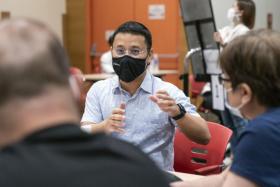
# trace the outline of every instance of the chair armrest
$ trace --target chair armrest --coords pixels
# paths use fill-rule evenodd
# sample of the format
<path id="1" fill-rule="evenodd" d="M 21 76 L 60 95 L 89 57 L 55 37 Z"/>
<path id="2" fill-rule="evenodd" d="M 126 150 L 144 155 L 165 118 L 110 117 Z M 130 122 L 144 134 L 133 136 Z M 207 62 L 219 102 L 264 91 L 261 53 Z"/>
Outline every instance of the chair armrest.
<path id="1" fill-rule="evenodd" d="M 213 165 L 211 166 L 207 166 L 202 168 L 196 169 L 194 172 L 196 173 L 194 174 L 203 175 L 217 174 L 220 173 L 222 171 L 223 165 Z"/>

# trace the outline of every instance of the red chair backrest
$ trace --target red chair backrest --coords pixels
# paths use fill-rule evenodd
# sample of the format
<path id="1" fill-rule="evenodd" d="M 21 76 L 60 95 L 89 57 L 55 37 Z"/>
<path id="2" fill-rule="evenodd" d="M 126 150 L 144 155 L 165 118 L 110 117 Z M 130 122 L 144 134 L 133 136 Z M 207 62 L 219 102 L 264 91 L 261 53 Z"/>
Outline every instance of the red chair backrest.
<path id="1" fill-rule="evenodd" d="M 70 67 L 69 70 L 70 74 L 74 76 L 77 82 L 79 87 L 80 87 L 80 104 L 79 102 L 80 106 L 80 110 L 82 114 L 84 109 L 86 97 L 86 93 L 83 86 L 84 78 L 83 72 L 78 68 L 76 67 Z"/>
<path id="2" fill-rule="evenodd" d="M 195 81 L 194 76 L 191 74 L 190 73 L 188 77 L 189 83 L 190 86 L 189 86 L 192 98 L 193 97 L 195 97 L 200 94 L 203 88 L 206 83 L 207 82 L 199 82 Z"/>
<path id="3" fill-rule="evenodd" d="M 189 173 L 195 173 L 195 170 L 209 166 L 217 165 L 221 165 L 223 161 L 227 145 L 232 134 L 232 131 L 228 128 L 222 125 L 212 122 L 207 122 L 211 136 L 210 142 L 206 145 L 202 145 L 195 143 L 190 140 L 178 129 L 176 129 L 174 144 L 174 167 L 175 171 Z"/>

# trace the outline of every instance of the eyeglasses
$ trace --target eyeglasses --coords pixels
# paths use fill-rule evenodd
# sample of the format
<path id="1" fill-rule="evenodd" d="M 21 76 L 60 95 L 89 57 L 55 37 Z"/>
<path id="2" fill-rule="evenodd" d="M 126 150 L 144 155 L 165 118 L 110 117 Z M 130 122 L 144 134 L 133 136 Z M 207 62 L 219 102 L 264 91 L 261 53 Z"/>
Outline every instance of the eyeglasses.
<path id="1" fill-rule="evenodd" d="M 221 74 L 218 76 L 219 84 L 224 84 L 224 82 L 230 82 L 230 79 L 229 78 L 225 78 L 224 79 L 223 74 Z"/>
<path id="2" fill-rule="evenodd" d="M 127 54 L 130 56 L 137 57 L 141 55 L 142 54 L 147 51 L 144 47 L 144 49 L 139 48 L 135 48 L 134 46 L 134 48 L 126 49 L 122 47 L 113 47 L 113 51 L 115 52 L 117 56 L 123 56 Z"/>

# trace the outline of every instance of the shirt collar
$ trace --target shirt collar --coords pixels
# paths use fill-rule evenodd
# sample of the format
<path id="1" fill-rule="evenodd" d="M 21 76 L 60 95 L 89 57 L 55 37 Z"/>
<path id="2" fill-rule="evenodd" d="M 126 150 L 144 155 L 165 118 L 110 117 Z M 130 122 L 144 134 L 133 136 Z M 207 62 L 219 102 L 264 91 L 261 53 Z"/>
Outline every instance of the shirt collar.
<path id="1" fill-rule="evenodd" d="M 120 93 L 121 89 L 121 88 L 118 76 L 114 76 L 112 79 L 112 91 L 115 95 L 115 93 Z"/>
<path id="2" fill-rule="evenodd" d="M 152 74 L 148 71 L 146 71 L 146 74 L 144 79 L 141 85 L 140 84 L 140 88 L 147 92 L 151 94 L 152 92 L 153 83 Z M 121 90 L 121 88 L 118 76 L 114 76 L 113 79 L 112 89 L 113 93 L 119 93 Z"/>
<path id="3" fill-rule="evenodd" d="M 140 84 L 140 88 L 149 93 L 152 93 L 153 81 L 151 73 L 148 71 L 146 71 L 146 74 L 144 79 L 141 85 Z"/>

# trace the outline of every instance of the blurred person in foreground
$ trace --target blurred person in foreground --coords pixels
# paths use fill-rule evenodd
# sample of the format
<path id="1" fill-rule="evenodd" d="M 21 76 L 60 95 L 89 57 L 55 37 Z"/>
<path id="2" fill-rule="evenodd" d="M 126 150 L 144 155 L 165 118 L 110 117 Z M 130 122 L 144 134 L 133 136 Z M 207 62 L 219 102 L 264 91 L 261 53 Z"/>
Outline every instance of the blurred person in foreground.
<path id="1" fill-rule="evenodd" d="M 69 67 L 66 55 L 62 46 L 56 36 L 45 26 L 37 21 L 24 19 L 15 19 L 0 22 L 0 114 L 1 121 L 0 126 L 0 187 L 34 186 L 47 187 L 58 187 L 65 186 L 69 187 L 116 186 L 168 186 L 168 183 L 162 173 L 148 157 L 138 149 L 129 144 L 102 134 L 91 135 L 82 131 L 79 125 L 80 119 L 78 109 L 79 89 L 77 83 L 69 73 Z"/>

